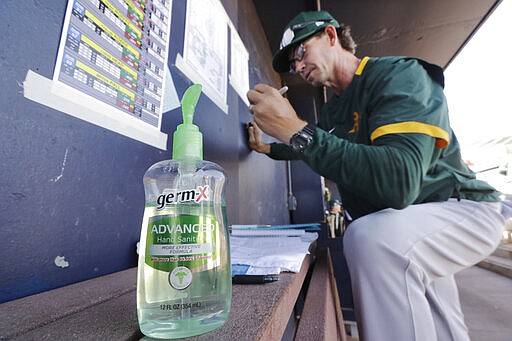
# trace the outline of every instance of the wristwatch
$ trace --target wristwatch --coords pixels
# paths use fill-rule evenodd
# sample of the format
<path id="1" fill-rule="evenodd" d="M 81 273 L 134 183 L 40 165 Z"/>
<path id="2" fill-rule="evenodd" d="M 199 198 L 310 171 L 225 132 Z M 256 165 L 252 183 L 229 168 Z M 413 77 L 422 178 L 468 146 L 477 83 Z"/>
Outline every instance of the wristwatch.
<path id="1" fill-rule="evenodd" d="M 303 129 L 293 135 L 290 139 L 290 146 L 294 152 L 301 152 L 313 141 L 313 137 L 315 133 L 315 126 L 311 124 L 307 124 Z"/>

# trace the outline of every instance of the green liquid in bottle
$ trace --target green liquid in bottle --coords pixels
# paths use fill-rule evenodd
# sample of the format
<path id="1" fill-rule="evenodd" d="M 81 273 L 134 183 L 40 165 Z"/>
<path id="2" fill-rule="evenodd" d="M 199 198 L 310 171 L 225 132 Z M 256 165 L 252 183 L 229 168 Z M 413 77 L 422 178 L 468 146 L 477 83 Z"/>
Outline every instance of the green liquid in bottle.
<path id="1" fill-rule="evenodd" d="M 169 339 L 188 337 L 208 332 L 221 326 L 229 317 L 232 292 L 229 247 L 224 197 L 225 173 L 217 164 L 201 160 L 181 162 L 169 160 L 157 163 L 148 170 L 143 178 L 146 195 L 146 206 L 142 224 L 139 254 L 137 290 L 137 310 L 140 329 L 146 336 Z"/>

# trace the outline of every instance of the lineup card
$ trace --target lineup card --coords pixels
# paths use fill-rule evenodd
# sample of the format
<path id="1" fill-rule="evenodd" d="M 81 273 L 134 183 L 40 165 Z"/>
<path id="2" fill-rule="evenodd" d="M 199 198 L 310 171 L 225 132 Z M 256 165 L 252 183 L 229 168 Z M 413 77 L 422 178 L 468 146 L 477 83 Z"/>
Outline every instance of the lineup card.
<path id="1" fill-rule="evenodd" d="M 155 127 L 160 127 L 160 119 L 162 112 L 163 93 L 169 41 L 172 0 L 69 0 L 54 75 L 54 79 L 110 105 L 119 110 L 134 117 Z"/>

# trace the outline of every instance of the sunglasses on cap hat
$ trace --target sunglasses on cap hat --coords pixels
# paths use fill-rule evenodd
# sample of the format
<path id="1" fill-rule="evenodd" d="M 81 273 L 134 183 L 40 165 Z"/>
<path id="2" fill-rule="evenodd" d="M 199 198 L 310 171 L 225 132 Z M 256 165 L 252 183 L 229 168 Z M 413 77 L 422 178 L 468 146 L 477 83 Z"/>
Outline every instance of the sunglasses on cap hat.
<path id="1" fill-rule="evenodd" d="M 280 45 L 280 49 L 282 49 L 287 46 L 294 40 L 295 36 L 295 32 L 308 26 L 313 24 L 319 28 L 324 24 L 332 22 L 332 20 L 324 20 L 320 21 L 310 21 L 297 24 L 291 26 L 287 28 L 283 34 L 283 36 Z"/>

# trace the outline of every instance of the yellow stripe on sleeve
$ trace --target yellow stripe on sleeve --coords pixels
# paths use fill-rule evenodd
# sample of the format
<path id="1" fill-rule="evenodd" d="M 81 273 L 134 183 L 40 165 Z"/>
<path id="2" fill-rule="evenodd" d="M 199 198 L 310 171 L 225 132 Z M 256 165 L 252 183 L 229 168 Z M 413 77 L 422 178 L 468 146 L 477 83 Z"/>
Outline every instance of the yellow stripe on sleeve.
<path id="1" fill-rule="evenodd" d="M 390 134 L 409 133 L 419 133 L 428 135 L 435 138 L 436 140 L 435 146 L 438 148 L 445 148 L 449 143 L 449 133 L 443 129 L 436 126 L 420 122 L 411 121 L 407 122 L 403 122 L 389 124 L 379 127 L 372 132 L 370 138 L 372 142 L 376 139 L 384 135 Z"/>

